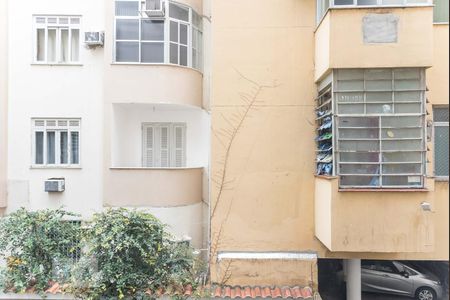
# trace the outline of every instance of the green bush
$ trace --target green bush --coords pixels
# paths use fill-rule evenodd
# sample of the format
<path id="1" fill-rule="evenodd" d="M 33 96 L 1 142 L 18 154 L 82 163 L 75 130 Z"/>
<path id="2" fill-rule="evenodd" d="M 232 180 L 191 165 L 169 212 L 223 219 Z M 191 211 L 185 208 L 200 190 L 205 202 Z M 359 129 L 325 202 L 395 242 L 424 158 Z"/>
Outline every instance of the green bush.
<path id="1" fill-rule="evenodd" d="M 191 248 L 184 244 L 173 242 L 171 236 L 167 233 L 163 224 L 150 214 L 122 209 L 114 209 L 95 215 L 93 221 L 84 233 L 84 242 L 86 246 L 86 252 L 73 272 L 73 293 L 85 299 L 98 299 L 102 297 L 108 299 L 119 298 L 143 299 L 148 297 L 148 290 L 155 291 L 160 288 L 173 291 L 182 291 L 187 284 L 195 285 L 194 262 Z"/>
<path id="2" fill-rule="evenodd" d="M 52 282 L 57 281 L 63 283 L 69 279 L 70 267 L 73 261 L 73 254 L 79 250 L 80 226 L 73 222 L 66 222 L 62 220 L 71 217 L 76 217 L 76 215 L 62 210 L 45 210 L 34 212 L 29 212 L 22 208 L 8 216 L 0 219 L 0 256 L 6 260 L 6 265 L 2 271 L 2 286 L 5 291 L 21 293 L 27 291 L 44 292 Z"/>

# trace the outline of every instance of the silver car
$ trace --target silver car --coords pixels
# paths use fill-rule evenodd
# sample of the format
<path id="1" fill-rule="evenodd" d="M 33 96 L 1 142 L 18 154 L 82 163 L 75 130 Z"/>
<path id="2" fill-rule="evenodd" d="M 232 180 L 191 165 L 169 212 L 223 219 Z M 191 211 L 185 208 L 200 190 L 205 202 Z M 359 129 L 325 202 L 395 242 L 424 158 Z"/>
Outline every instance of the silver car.
<path id="1" fill-rule="evenodd" d="M 441 283 L 436 276 L 423 270 L 419 271 L 409 266 L 397 261 L 386 261 L 364 260 L 361 264 L 361 271 L 362 291 L 400 295 L 414 297 L 419 300 L 431 300 L 442 299 L 443 293 L 443 288 Z"/>

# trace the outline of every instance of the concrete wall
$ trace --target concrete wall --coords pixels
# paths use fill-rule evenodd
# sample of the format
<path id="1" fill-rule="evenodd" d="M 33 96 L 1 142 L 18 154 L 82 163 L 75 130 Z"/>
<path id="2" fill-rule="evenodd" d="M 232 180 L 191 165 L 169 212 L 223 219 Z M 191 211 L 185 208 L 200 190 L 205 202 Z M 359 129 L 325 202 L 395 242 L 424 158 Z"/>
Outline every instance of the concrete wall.
<path id="1" fill-rule="evenodd" d="M 0 208 L 4 208 L 7 203 L 6 195 L 7 181 L 7 106 L 8 92 L 7 88 L 8 74 L 8 58 L 7 54 L 8 28 L 8 1 L 0 1 L 0 40 L 3 41 L 0 45 Z"/>
<path id="2" fill-rule="evenodd" d="M 325 46 L 329 39 L 330 46 L 319 49 L 316 53 L 316 68 L 315 79 L 319 79 L 328 68 L 357 68 L 398 67 L 430 67 L 433 63 L 433 7 L 417 7 L 413 8 L 345 9 L 330 9 L 316 32 L 316 47 Z M 389 14 L 398 19 L 397 34 L 397 41 L 393 43 L 365 43 L 363 36 L 363 18 L 370 14 L 384 15 Z"/>
<path id="3" fill-rule="evenodd" d="M 8 192 L 8 213 L 22 206 L 32 209 L 55 208 L 63 206 L 67 209 L 82 214 L 86 219 L 95 211 L 101 209 L 101 166 L 102 148 L 98 138 L 102 135 L 102 71 L 103 53 L 102 49 L 90 50 L 81 45 L 80 50 L 80 65 L 66 66 L 33 65 L 33 33 L 32 14 L 81 15 L 81 35 L 85 31 L 103 28 L 104 21 L 102 1 L 83 0 L 74 2 L 66 0 L 57 1 L 45 0 L 37 1 L 27 0 L 21 2 L 9 1 L 9 17 L 8 22 L 9 40 L 8 105 L 9 109 L 8 122 Z M 31 118 L 47 118 L 81 118 L 81 168 L 77 169 L 51 168 L 31 168 L 32 147 L 31 142 Z M 56 196 L 44 192 L 44 180 L 50 177 L 66 177 L 66 191 Z"/>

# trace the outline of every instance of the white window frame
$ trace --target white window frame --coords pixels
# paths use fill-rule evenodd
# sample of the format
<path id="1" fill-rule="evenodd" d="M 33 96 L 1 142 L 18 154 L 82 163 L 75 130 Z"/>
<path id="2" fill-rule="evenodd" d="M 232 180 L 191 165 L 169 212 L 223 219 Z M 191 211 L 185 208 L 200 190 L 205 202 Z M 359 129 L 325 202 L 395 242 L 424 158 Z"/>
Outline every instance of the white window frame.
<path id="1" fill-rule="evenodd" d="M 81 47 L 81 15 L 33 15 L 33 64 L 56 65 L 80 65 Z M 48 30 L 56 30 L 56 46 L 55 61 L 49 61 L 48 56 Z M 64 29 L 68 31 L 68 54 L 69 60 L 65 61 L 61 61 L 61 33 Z M 45 29 L 44 54 L 45 60 L 38 60 L 38 29 Z M 72 61 L 72 30 L 78 30 L 78 59 Z M 56 23 L 50 23 L 48 19 L 56 19 Z M 63 19 L 68 19 L 67 23 L 60 22 Z M 39 19 L 44 19 L 43 23 L 38 22 Z"/>
<path id="2" fill-rule="evenodd" d="M 361 174 L 341 174 L 340 169 L 340 164 L 352 164 L 348 162 L 341 163 L 339 158 L 340 148 L 339 144 L 342 139 L 339 139 L 339 128 L 337 120 L 340 118 L 351 117 L 370 117 L 379 119 L 379 136 L 377 140 L 381 143 L 383 139 L 381 133 L 383 127 L 381 121 L 382 117 L 409 116 L 421 117 L 423 126 L 421 133 L 421 139 L 422 148 L 420 151 L 410 150 L 414 152 L 421 152 L 421 162 L 407 162 L 411 164 L 421 164 L 421 170 L 420 174 L 403 174 L 399 173 L 391 174 L 383 174 L 382 170 L 382 166 L 388 164 L 380 159 L 377 164 L 381 167 L 378 176 L 380 180 L 385 175 L 421 177 L 421 185 L 397 185 L 399 186 L 384 185 L 381 180 L 377 186 L 367 185 L 369 186 L 358 186 L 342 185 L 339 182 L 340 189 L 371 189 L 375 190 L 410 189 L 423 189 L 425 184 L 425 177 L 427 172 L 426 167 L 426 129 L 425 122 L 426 108 L 425 93 L 426 89 L 425 70 L 421 70 L 420 80 L 422 88 L 414 91 L 421 91 L 421 109 L 420 113 L 389 113 L 385 114 L 373 113 L 366 113 L 366 86 L 365 88 L 366 80 L 364 77 L 364 90 L 362 91 L 364 99 L 362 103 L 358 102 L 358 104 L 364 104 L 364 113 L 356 114 L 349 114 L 339 113 L 338 104 L 336 94 L 340 92 L 346 92 L 337 89 L 337 78 L 336 73 L 340 69 L 336 69 L 333 73 L 332 93 L 333 109 L 333 143 L 334 151 L 333 161 L 335 161 L 335 175 L 340 177 L 343 176 L 371 176 L 372 174 L 363 175 Z M 395 108 L 394 93 L 394 74 L 392 74 L 392 90 L 388 91 L 392 93 L 392 104 Z M 408 69 L 406 68 L 382 68 L 386 70 L 389 69 L 393 72 L 399 69 Z M 380 148 L 378 153 L 388 152 Z M 397 140 L 408 140 L 408 138 L 398 138 Z M 360 162 L 364 165 L 368 165 L 372 163 Z M 382 89 L 375 92 L 384 92 Z M 401 91 L 410 91 L 408 90 L 398 90 Z M 396 150 L 394 152 L 403 152 Z M 354 162 L 355 165 L 359 162 Z M 378 102 L 382 104 L 385 102 Z M 360 92 L 355 90 L 354 92 Z"/>
<path id="3" fill-rule="evenodd" d="M 341 5 L 337 5 L 335 4 L 335 0 L 330 0 L 330 8 L 352 8 L 356 7 L 361 8 L 385 7 L 416 7 L 427 6 L 431 6 L 433 5 L 432 0 L 427 0 L 426 2 L 420 3 L 409 3 L 409 0 L 402 0 L 402 4 L 383 4 L 383 0 L 376 0 L 378 4 L 370 5 L 358 5 L 357 2 L 359 0 L 352 0 L 354 4 Z"/>
<path id="4" fill-rule="evenodd" d="M 191 68 L 195 69 L 201 72 L 203 64 L 203 54 L 202 50 L 203 41 L 202 37 L 198 42 L 199 46 L 197 50 L 199 63 L 197 67 L 193 64 L 192 53 L 192 42 L 193 30 L 197 30 L 203 38 L 203 33 L 200 27 L 194 25 L 193 18 L 194 9 L 188 6 L 174 1 L 164 1 L 165 12 L 165 16 L 161 17 L 154 17 L 150 18 L 141 12 L 135 16 L 114 16 L 114 31 L 113 35 L 114 39 L 113 48 L 113 64 L 131 64 L 154 65 L 158 65 L 165 64 Z M 164 57 L 163 62 L 142 62 L 141 47 L 142 43 L 151 43 L 152 41 L 142 41 L 141 38 L 142 33 L 141 28 L 141 20 L 159 20 L 164 21 L 164 37 L 163 41 L 153 41 L 155 42 L 160 42 L 164 43 Z M 172 21 L 187 25 L 187 43 L 187 67 L 179 64 L 174 64 L 170 62 L 170 22 Z M 121 19 L 130 19 L 139 20 L 139 40 L 118 40 L 117 38 L 116 21 Z M 139 44 L 138 61 L 122 62 L 116 61 L 116 42 L 134 42 Z M 187 9 L 189 13 L 189 20 L 188 22 L 170 17 L 170 3 L 174 4 L 180 7 Z M 138 2 L 135 0 L 115 0 L 114 3 L 119 1 L 128 2 Z M 140 0 L 140 7 L 143 7 L 144 1 Z M 178 54 L 178 61 L 180 61 L 180 57 Z"/>
<path id="5" fill-rule="evenodd" d="M 81 168 L 81 118 L 32 118 L 32 134 L 31 139 L 32 143 L 31 166 L 33 168 Z M 47 160 L 47 132 L 55 132 L 55 163 L 49 164 Z M 36 132 L 43 132 L 43 163 L 41 164 L 36 163 Z M 67 163 L 61 163 L 59 154 L 61 153 L 60 144 L 60 132 L 67 132 Z M 72 144 L 71 135 L 74 131 L 78 133 L 78 163 L 75 164 L 71 163 L 72 159 Z M 56 126 L 46 125 L 50 122 L 55 122 Z M 39 122 L 43 122 L 44 126 L 37 125 Z M 63 123 L 65 121 L 67 125 L 61 125 L 58 123 Z M 77 123 L 77 125 L 71 125 L 71 121 L 73 124 Z"/>
<path id="6" fill-rule="evenodd" d="M 444 122 L 434 121 L 434 118 L 433 120 L 433 153 L 432 155 L 434 164 L 433 165 L 433 173 L 435 178 L 440 181 L 449 181 L 449 176 L 446 176 L 436 175 L 436 169 L 435 167 L 437 162 L 436 159 L 436 135 L 435 131 L 436 127 L 449 127 L 449 122 Z M 436 105 L 432 107 L 434 112 L 434 109 L 449 109 L 449 106 L 440 105 Z"/>
<path id="7" fill-rule="evenodd" d="M 141 155 L 142 159 L 142 168 L 186 168 L 186 155 L 187 151 L 186 146 L 187 127 L 186 123 L 178 122 L 146 122 L 142 124 L 142 151 Z M 148 163 L 145 153 L 147 149 L 145 142 L 146 140 L 146 130 L 149 128 L 153 128 L 155 133 L 155 128 L 160 128 L 163 127 L 168 127 L 168 166 L 163 167 L 155 163 L 155 161 L 160 161 L 160 159 L 156 159 L 156 157 L 161 157 L 160 146 L 160 142 L 156 139 L 157 137 L 154 132 L 153 141 L 153 163 Z M 177 127 L 181 127 L 183 131 L 182 144 L 183 154 L 182 159 L 181 166 L 176 166 L 175 160 L 176 152 L 176 143 L 175 130 Z"/>

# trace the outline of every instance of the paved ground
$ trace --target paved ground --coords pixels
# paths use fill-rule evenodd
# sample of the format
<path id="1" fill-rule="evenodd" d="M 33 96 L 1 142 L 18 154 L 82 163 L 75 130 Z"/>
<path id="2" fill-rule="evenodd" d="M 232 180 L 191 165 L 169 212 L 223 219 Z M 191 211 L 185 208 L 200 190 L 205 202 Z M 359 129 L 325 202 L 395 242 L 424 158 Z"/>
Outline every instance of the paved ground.
<path id="1" fill-rule="evenodd" d="M 394 296 L 378 294 L 367 293 L 363 293 L 362 298 L 362 300 L 412 300 L 413 298 L 398 296 Z"/>

